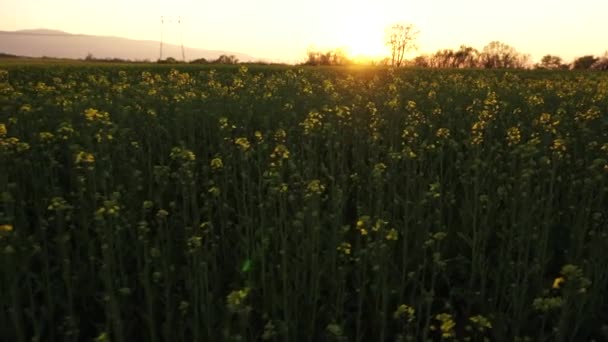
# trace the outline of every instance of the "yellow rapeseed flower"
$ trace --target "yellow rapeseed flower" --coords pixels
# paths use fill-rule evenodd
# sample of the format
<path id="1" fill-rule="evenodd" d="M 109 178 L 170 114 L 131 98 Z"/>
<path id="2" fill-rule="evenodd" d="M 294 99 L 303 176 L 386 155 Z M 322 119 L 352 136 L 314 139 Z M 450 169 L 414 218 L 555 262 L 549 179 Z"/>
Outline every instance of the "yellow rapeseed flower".
<path id="1" fill-rule="evenodd" d="M 491 329 L 492 325 L 490 321 L 485 317 L 481 315 L 477 315 L 469 318 L 470 321 L 476 325 L 477 330 L 482 332 L 486 330 L 487 329 Z"/>
<path id="2" fill-rule="evenodd" d="M 553 282 L 552 287 L 553 289 L 557 289 L 561 288 L 561 287 L 565 281 L 565 278 L 560 276 L 560 277 L 555 278 Z"/>
<path id="3" fill-rule="evenodd" d="M 97 121 L 108 122 L 110 121 L 109 114 L 106 112 L 100 111 L 96 109 L 91 108 L 87 108 L 84 112 L 85 119 L 89 121 Z"/>
<path id="4" fill-rule="evenodd" d="M 247 287 L 240 290 L 236 290 L 227 295 L 226 300 L 228 308 L 231 312 L 237 312 L 242 310 L 246 308 L 244 304 L 251 290 Z"/>
<path id="5" fill-rule="evenodd" d="M 13 226 L 10 224 L 3 224 L 1 225 L 0 226 L 0 232 L 9 232 L 13 231 Z"/>
<path id="6" fill-rule="evenodd" d="M 208 189 L 208 193 L 214 196 L 214 197 L 218 197 L 221 193 L 221 192 L 220 188 L 216 186 L 213 186 Z"/>
<path id="7" fill-rule="evenodd" d="M 352 247 L 350 243 L 346 242 L 342 242 L 337 248 L 338 251 L 343 253 L 345 255 L 350 255 Z"/>
<path id="8" fill-rule="evenodd" d="M 40 132 L 39 135 L 39 139 L 44 142 L 46 142 L 51 141 L 54 137 L 53 133 L 49 132 Z"/>
<path id="9" fill-rule="evenodd" d="M 451 315 L 447 313 L 442 313 L 435 316 L 436 320 L 440 321 L 440 326 L 441 334 L 442 338 L 450 338 L 455 336 L 454 328 L 456 327 L 456 324 L 453 319 Z"/>
<path id="10" fill-rule="evenodd" d="M 322 114 L 315 110 L 311 111 L 310 111 L 306 119 L 299 124 L 304 130 L 304 134 L 307 135 L 322 127 L 323 123 L 323 118 L 324 118 L 323 114 Z"/>
<path id="11" fill-rule="evenodd" d="M 95 158 L 94 158 L 93 154 L 87 152 L 81 151 L 76 154 L 75 161 L 76 164 L 91 164 L 95 162 Z"/>
<path id="12" fill-rule="evenodd" d="M 316 179 L 311 181 L 310 182 L 307 186 L 305 196 L 308 197 L 315 195 L 319 195 L 323 193 L 325 191 L 325 187 L 321 182 L 320 180 Z"/>
<path id="13" fill-rule="evenodd" d="M 518 127 L 512 127 L 507 130 L 507 142 L 510 147 L 519 143 L 521 139 L 521 135 L 520 131 Z"/>
<path id="14" fill-rule="evenodd" d="M 281 183 L 279 186 L 279 192 L 284 193 L 286 193 L 288 190 L 288 184 L 284 183 Z"/>
<path id="15" fill-rule="evenodd" d="M 243 151 L 247 151 L 250 147 L 251 145 L 247 138 L 243 137 L 240 137 L 235 140 L 235 143 L 238 147 L 240 149 Z"/>
<path id="16" fill-rule="evenodd" d="M 450 134 L 450 130 L 447 128 L 439 128 L 436 133 L 436 136 L 439 138 L 445 139 L 449 138 Z"/>
<path id="17" fill-rule="evenodd" d="M 393 318 L 395 319 L 399 319 L 403 317 L 408 323 L 411 323 L 415 318 L 415 309 L 412 307 L 408 305 L 404 304 L 401 304 L 393 314 Z"/>
<path id="18" fill-rule="evenodd" d="M 284 142 L 286 138 L 287 134 L 285 130 L 281 128 L 275 131 L 274 137 L 277 142 Z"/>
<path id="19" fill-rule="evenodd" d="M 219 170 L 223 168 L 223 162 L 221 158 L 217 157 L 213 159 L 212 159 L 210 163 L 211 168 L 214 170 Z"/>
<path id="20" fill-rule="evenodd" d="M 398 233 L 396 229 L 392 228 L 393 229 L 390 229 L 386 235 L 386 240 L 393 241 L 399 240 L 398 239 Z"/>
<path id="21" fill-rule="evenodd" d="M 554 140 L 552 146 L 549 148 L 556 153 L 561 156 L 567 149 L 566 145 L 566 141 L 563 139 L 558 138 Z"/>
<path id="22" fill-rule="evenodd" d="M 7 132 L 6 125 L 4 123 L 0 123 L 0 137 L 2 137 L 6 136 Z"/>
<path id="23" fill-rule="evenodd" d="M 271 158 L 276 159 L 276 158 L 283 159 L 289 159 L 290 155 L 290 152 L 285 145 L 281 144 L 280 144 L 276 146 L 271 154 Z"/>

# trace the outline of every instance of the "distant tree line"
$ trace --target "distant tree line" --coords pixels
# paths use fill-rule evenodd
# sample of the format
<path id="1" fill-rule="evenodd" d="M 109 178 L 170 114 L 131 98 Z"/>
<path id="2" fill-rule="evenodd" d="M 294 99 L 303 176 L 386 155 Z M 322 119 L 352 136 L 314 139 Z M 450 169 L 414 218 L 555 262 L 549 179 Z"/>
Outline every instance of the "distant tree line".
<path id="1" fill-rule="evenodd" d="M 240 62 L 235 55 L 229 55 L 221 54 L 218 58 L 209 60 L 204 58 L 197 59 L 187 62 L 180 60 L 173 57 L 168 57 L 164 59 L 160 59 L 155 62 L 161 64 L 187 64 L 185 63 L 194 64 L 239 64 Z M 84 60 L 87 61 L 97 62 L 120 63 L 151 63 L 151 61 L 147 59 L 143 60 L 137 60 L 135 61 L 127 59 L 115 58 L 98 58 L 89 53 Z"/>
<path id="2" fill-rule="evenodd" d="M 239 64 L 239 60 L 233 55 L 227 55 L 223 54 L 218 57 L 218 58 L 212 60 L 204 59 L 206 58 L 201 58 L 190 61 L 190 64 L 229 64 L 227 65 Z"/>
<path id="3" fill-rule="evenodd" d="M 549 54 L 544 56 L 538 64 L 532 64 L 530 55 L 518 52 L 514 47 L 499 41 L 492 41 L 481 50 L 462 44 L 458 50 L 442 49 L 432 54 L 426 54 L 420 55 L 410 60 L 405 59 L 406 54 L 417 49 L 416 39 L 419 33 L 412 24 L 402 23 L 397 23 L 387 27 L 385 34 L 385 43 L 389 49 L 390 55 L 378 63 L 382 65 L 389 65 L 394 67 L 411 66 L 426 68 L 469 68 L 502 69 L 510 68 L 523 69 L 535 68 L 552 70 L 563 69 L 581 70 L 585 69 L 598 70 L 608 70 L 608 51 L 601 57 L 588 55 L 577 58 L 570 64 L 564 62 L 561 57 Z M 303 65 L 345 65 L 353 63 L 342 50 L 338 49 L 324 52 L 310 49 L 307 52 L 307 58 Z"/>
<path id="4" fill-rule="evenodd" d="M 19 58 L 21 57 L 16 55 L 5 53 L 0 52 L 0 58 Z"/>
<path id="5" fill-rule="evenodd" d="M 530 59 L 529 55 L 522 54 L 518 52 L 512 47 L 506 44 L 496 41 L 492 41 L 480 51 L 470 46 L 462 45 L 458 50 L 446 49 L 442 49 L 431 55 L 422 55 L 417 57 L 412 61 L 412 65 L 419 67 L 444 68 L 485 68 L 489 69 L 504 68 L 524 68 L 528 66 Z"/>
<path id="6" fill-rule="evenodd" d="M 88 62 L 92 62 L 111 63 L 150 63 L 152 62 L 148 59 L 138 60 L 133 60 L 121 58 L 101 58 L 95 57 L 92 53 L 88 53 L 84 60 Z"/>
<path id="7" fill-rule="evenodd" d="M 457 50 L 446 49 L 440 50 L 433 54 L 418 56 L 413 59 L 410 64 L 417 67 L 442 68 L 484 68 L 488 69 L 503 68 L 530 68 L 552 70 L 608 70 L 608 51 L 601 57 L 596 57 L 592 55 L 588 55 L 576 58 L 572 63 L 565 63 L 561 57 L 549 54 L 543 56 L 540 62 L 532 65 L 530 56 L 518 52 L 512 47 L 506 44 L 496 41 L 489 44 L 480 51 L 469 46 L 463 45 Z"/>

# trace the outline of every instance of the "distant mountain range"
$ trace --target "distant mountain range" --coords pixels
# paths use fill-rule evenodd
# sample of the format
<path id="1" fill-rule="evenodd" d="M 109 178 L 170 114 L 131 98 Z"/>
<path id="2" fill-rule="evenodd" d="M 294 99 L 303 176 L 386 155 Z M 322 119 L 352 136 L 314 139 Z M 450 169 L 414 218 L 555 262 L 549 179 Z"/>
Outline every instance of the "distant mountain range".
<path id="1" fill-rule="evenodd" d="M 136 40 L 118 37 L 77 34 L 72 34 L 62 31 L 46 29 L 32 29 L 34 30 L 0 31 L 0 53 L 30 57 L 48 57 L 78 59 L 85 59 L 89 54 L 98 59 L 115 58 L 133 60 L 145 60 L 156 61 L 160 55 L 160 41 Z M 188 47 L 184 47 L 185 56 L 188 61 L 201 58 L 211 60 L 216 59 L 221 55 L 233 55 L 241 61 L 255 61 L 260 60 L 246 54 L 236 52 L 209 50 Z M 163 58 L 172 57 L 179 60 L 183 59 L 180 45 L 163 43 Z"/>

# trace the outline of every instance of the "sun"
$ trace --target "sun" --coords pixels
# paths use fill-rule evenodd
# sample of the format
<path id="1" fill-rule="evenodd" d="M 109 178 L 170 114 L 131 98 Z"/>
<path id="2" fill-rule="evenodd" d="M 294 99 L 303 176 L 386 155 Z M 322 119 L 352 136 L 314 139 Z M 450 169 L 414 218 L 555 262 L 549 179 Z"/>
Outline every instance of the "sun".
<path id="1" fill-rule="evenodd" d="M 373 32 L 352 30 L 349 35 L 344 36 L 344 47 L 348 55 L 353 58 L 363 57 L 372 58 L 382 57 L 382 56 L 386 55 L 386 48 L 383 43 L 383 37 L 378 35 Z"/>
<path id="2" fill-rule="evenodd" d="M 336 29 L 338 33 L 338 43 L 351 58 L 378 58 L 386 56 L 387 49 L 384 43 L 385 26 L 387 21 L 385 17 L 373 7 L 355 5 L 341 13 Z"/>

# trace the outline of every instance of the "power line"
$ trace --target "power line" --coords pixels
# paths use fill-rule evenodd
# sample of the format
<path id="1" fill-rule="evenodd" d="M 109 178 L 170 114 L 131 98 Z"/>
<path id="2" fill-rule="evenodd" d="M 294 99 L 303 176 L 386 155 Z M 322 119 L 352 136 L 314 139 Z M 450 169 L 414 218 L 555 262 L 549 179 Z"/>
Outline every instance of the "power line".
<path id="1" fill-rule="evenodd" d="M 178 16 L 176 18 L 169 16 L 160 16 L 161 24 L 161 36 L 160 43 L 159 60 L 163 60 L 164 41 L 166 24 L 168 25 L 172 24 L 177 23 L 177 27 L 179 31 L 181 53 L 182 61 L 186 62 L 185 50 L 183 42 L 183 29 L 181 24 L 182 22 L 182 17 Z"/>

